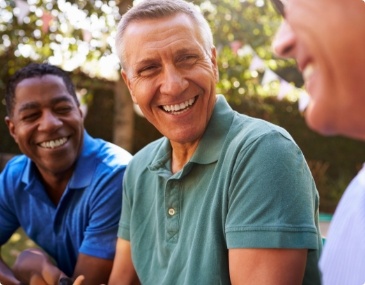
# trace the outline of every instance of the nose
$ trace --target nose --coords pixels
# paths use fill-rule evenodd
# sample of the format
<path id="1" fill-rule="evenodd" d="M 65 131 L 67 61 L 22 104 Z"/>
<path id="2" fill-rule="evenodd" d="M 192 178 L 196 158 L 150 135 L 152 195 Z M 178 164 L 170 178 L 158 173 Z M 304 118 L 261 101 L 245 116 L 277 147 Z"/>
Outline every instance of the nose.
<path id="1" fill-rule="evenodd" d="M 186 79 L 184 75 L 184 71 L 179 70 L 179 69 L 172 65 L 168 65 L 170 66 L 165 66 L 162 75 L 162 79 L 160 87 L 160 91 L 162 94 L 171 95 L 176 95 L 180 94 L 188 87 L 189 83 L 187 79 Z"/>
<path id="2" fill-rule="evenodd" d="M 276 34 L 272 44 L 272 48 L 275 54 L 280 57 L 294 57 L 296 38 L 296 37 L 292 29 L 286 20 L 284 20 L 278 30 Z"/>
<path id="3" fill-rule="evenodd" d="M 57 115 L 56 115 L 51 111 L 44 111 L 40 120 L 40 122 L 38 128 L 39 131 L 53 131 L 57 129 L 63 125 L 63 122 L 59 119 Z"/>

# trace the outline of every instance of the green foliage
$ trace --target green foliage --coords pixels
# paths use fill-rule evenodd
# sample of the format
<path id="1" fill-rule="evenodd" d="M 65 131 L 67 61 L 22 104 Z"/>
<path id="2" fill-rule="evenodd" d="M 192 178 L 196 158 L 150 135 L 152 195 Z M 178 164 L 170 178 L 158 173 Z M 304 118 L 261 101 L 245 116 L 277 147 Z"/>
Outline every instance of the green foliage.
<path id="1" fill-rule="evenodd" d="M 37 246 L 34 242 L 29 239 L 22 229 L 19 229 L 14 233 L 10 239 L 5 245 L 1 247 L 1 255 L 4 261 L 9 265 L 13 265 L 16 259 L 20 252 L 24 250 L 24 249 L 37 247 Z"/>
<path id="2" fill-rule="evenodd" d="M 1 65 L 0 74 L 0 92 L 4 87 L 4 83 L 16 70 L 32 61 L 41 62 L 45 60 L 60 66 L 68 71 L 72 71 L 77 82 L 79 73 L 87 73 L 92 77 L 101 75 L 100 62 L 107 60 L 112 51 L 109 41 L 110 32 L 115 28 L 119 15 L 115 1 L 71 1 L 40 0 L 28 1 L 30 11 L 25 17 L 20 17 L 21 10 L 16 5 L 15 1 L 8 0 L 0 3 L 0 61 Z M 115 73 L 118 67 L 116 62 Z"/>

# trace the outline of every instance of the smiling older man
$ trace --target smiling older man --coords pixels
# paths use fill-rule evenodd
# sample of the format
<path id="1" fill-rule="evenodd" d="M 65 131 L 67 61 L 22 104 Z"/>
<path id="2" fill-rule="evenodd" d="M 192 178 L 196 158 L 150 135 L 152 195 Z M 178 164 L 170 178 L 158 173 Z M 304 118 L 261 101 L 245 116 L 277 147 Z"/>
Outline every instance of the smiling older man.
<path id="1" fill-rule="evenodd" d="M 123 67 L 122 74 L 134 102 L 138 104 L 144 115 L 164 136 L 141 150 L 129 164 L 124 181 L 122 214 L 119 229 L 116 256 L 111 277 L 110 284 L 130 284 L 134 282 L 145 284 L 290 284 L 319 284 L 318 259 L 321 248 L 321 238 L 318 227 L 318 194 L 311 175 L 301 151 L 286 131 L 269 123 L 234 112 L 222 95 L 216 95 L 215 86 L 218 80 L 217 54 L 208 23 L 193 4 L 180 0 L 145 0 L 136 5 L 123 16 L 118 28 L 116 48 Z"/>

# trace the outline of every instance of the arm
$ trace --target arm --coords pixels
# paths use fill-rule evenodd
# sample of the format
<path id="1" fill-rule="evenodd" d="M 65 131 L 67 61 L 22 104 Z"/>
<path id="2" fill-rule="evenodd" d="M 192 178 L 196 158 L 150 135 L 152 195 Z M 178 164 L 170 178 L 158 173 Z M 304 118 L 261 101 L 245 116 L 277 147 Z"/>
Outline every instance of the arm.
<path id="1" fill-rule="evenodd" d="M 83 274 L 84 278 L 82 285 L 92 285 L 107 284 L 111 271 L 113 264 L 113 260 L 109 260 L 90 256 L 85 254 L 80 253 L 77 261 L 73 277 L 75 278 Z"/>
<path id="2" fill-rule="evenodd" d="M 229 267 L 231 282 L 233 285 L 239 284 L 252 285 L 259 284 L 282 285 L 298 285 L 302 284 L 306 265 L 307 255 L 307 250 L 303 249 L 229 249 Z"/>
<path id="3" fill-rule="evenodd" d="M 122 239 L 118 238 L 116 250 L 116 254 L 112 271 L 110 278 L 109 285 L 123 285 L 136 284 L 136 285 L 140 284 L 138 277 L 135 270 L 132 262 L 130 242 Z"/>

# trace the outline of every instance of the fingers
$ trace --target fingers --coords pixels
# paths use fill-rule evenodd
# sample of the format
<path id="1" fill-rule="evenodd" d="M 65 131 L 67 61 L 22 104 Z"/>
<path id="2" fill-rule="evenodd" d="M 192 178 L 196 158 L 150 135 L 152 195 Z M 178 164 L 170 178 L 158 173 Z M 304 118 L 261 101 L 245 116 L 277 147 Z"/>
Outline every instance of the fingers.
<path id="1" fill-rule="evenodd" d="M 35 274 L 30 277 L 29 285 L 48 285 L 44 279 L 38 274 Z"/>
<path id="2" fill-rule="evenodd" d="M 83 284 L 83 280 L 86 278 L 82 275 L 81 275 L 77 277 L 74 282 L 73 285 L 82 285 Z"/>
<path id="3" fill-rule="evenodd" d="M 47 283 L 48 284 L 58 284 L 59 281 L 61 276 L 65 274 L 64 273 L 54 265 L 50 262 L 47 262 L 47 263 L 43 265 L 42 272 L 42 276 Z"/>

